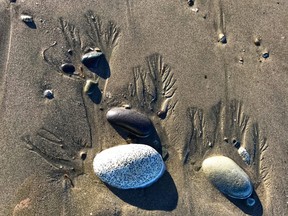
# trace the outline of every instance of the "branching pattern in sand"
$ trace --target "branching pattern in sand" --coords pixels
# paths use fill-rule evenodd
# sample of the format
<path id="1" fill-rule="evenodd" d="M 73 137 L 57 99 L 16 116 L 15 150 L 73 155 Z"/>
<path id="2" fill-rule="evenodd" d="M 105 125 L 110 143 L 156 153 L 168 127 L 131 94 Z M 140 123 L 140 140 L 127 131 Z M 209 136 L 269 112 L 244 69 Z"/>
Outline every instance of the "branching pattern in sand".
<path id="1" fill-rule="evenodd" d="M 253 121 L 249 116 L 244 113 L 242 103 L 236 100 L 231 100 L 226 106 L 221 101 L 212 107 L 207 113 L 203 110 L 195 107 L 187 109 L 187 115 L 190 120 L 190 128 L 183 151 L 183 160 L 184 164 L 189 164 L 189 161 L 193 160 L 194 166 L 200 168 L 202 162 L 208 155 L 216 153 L 232 157 L 236 162 L 240 163 L 245 170 L 253 175 L 252 179 L 255 187 L 259 185 L 262 180 L 269 185 L 269 170 L 263 163 L 264 155 L 268 148 L 267 140 L 260 131 L 258 123 Z"/>
<path id="2" fill-rule="evenodd" d="M 163 59 L 161 55 L 156 53 L 151 55 L 146 58 L 147 63 L 147 67 L 137 66 L 133 68 L 133 72 L 134 82 L 129 84 L 129 93 L 134 104 L 141 107 L 138 107 L 155 113 L 161 118 L 165 118 L 168 113 L 168 111 L 174 109 L 178 101 L 174 97 L 176 89 L 176 80 L 170 66 L 163 62 Z"/>

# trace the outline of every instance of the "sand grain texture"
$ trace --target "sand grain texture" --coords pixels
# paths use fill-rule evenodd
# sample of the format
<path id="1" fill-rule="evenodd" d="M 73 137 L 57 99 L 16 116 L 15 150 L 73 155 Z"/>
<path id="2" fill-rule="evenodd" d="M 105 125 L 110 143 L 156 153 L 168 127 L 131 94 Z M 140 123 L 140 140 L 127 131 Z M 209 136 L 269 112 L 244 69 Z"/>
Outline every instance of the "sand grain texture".
<path id="1" fill-rule="evenodd" d="M 285 215 L 288 211 L 287 161 L 288 93 L 287 53 L 288 49 L 287 11 L 288 3 L 283 1 L 233 1 L 219 0 L 215 1 L 195 0 L 193 7 L 189 7 L 186 1 L 135 1 L 129 0 L 123 1 L 91 0 L 83 1 L 29 0 L 12 2 L 0 0 L 0 71 L 1 133 L 0 215 Z M 129 142 L 149 144 L 164 156 L 167 170 L 163 177 L 149 188 L 122 191 L 103 184 L 93 173 L 92 161 L 95 155 L 104 149 Z M 213 155 L 229 156 L 249 175 L 255 189 L 253 193 L 256 203 L 254 207 L 247 207 L 245 202 L 226 197 L 211 185 L 201 170 L 202 160 Z M 127 104 L 149 117 L 154 126 L 152 135 L 147 138 L 131 137 L 126 132 L 112 126 L 106 119 L 106 114 L 109 109 Z M 106 55 L 99 67 L 92 72 L 80 62 L 83 54 L 97 47 Z M 87 95 L 82 92 L 88 78 L 98 83 L 92 94 Z M 234 145 L 237 141 L 250 154 L 250 160 L 244 159 Z M 59 66 L 65 63 L 72 63 L 75 67 L 75 73 L 64 73 Z M 34 25 L 27 25 L 20 18 L 21 14 L 32 15 Z M 43 97 L 43 91 L 51 89 L 54 97 L 50 99 Z M 218 42 L 218 34 L 226 35 L 227 44 Z M 255 38 L 261 38 L 260 44 L 254 45 Z M 262 58 L 263 53 L 269 53 L 269 58 Z"/>

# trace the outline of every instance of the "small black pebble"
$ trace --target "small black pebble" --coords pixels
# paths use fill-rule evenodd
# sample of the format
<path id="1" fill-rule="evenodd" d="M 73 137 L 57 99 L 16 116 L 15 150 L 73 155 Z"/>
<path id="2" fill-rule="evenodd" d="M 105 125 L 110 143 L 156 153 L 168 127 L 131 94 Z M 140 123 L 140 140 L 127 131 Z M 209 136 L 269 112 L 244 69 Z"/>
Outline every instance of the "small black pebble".
<path id="1" fill-rule="evenodd" d="M 262 57 L 265 58 L 265 59 L 269 57 L 269 54 L 270 53 L 266 52 L 262 54 Z"/>
<path id="2" fill-rule="evenodd" d="M 72 55 L 73 54 L 73 50 L 71 49 L 69 49 L 68 52 L 69 55 Z"/>
<path id="3" fill-rule="evenodd" d="M 66 73 L 73 74 L 75 72 L 75 68 L 73 64 L 69 63 L 65 63 L 61 65 L 61 70 Z"/>
<path id="4" fill-rule="evenodd" d="M 81 159 L 84 161 L 87 157 L 87 153 L 83 152 L 81 154 Z"/>
<path id="5" fill-rule="evenodd" d="M 194 5 L 194 0 L 188 0 L 187 2 L 190 7 Z"/>

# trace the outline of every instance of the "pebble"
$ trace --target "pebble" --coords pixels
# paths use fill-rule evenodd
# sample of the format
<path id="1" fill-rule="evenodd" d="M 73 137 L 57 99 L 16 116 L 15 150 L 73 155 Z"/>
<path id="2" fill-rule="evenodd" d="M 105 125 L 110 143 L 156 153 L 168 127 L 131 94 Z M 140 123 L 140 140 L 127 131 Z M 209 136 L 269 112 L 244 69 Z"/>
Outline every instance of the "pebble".
<path id="1" fill-rule="evenodd" d="M 20 16 L 22 21 L 26 23 L 32 23 L 33 21 L 33 17 L 29 15 L 22 14 L 21 16 Z"/>
<path id="2" fill-rule="evenodd" d="M 250 155 L 247 150 L 243 147 L 239 147 L 239 149 L 237 151 L 240 156 L 244 162 L 248 165 L 250 164 L 251 159 Z"/>
<path id="3" fill-rule="evenodd" d="M 101 51 L 97 50 L 92 50 L 94 51 L 91 51 L 83 55 L 81 61 L 87 68 L 92 69 L 97 69 L 99 62 L 99 61 L 104 55 Z"/>
<path id="4" fill-rule="evenodd" d="M 269 58 L 269 52 L 264 52 L 262 55 L 262 57 L 266 59 Z"/>
<path id="5" fill-rule="evenodd" d="M 96 81 L 89 79 L 87 80 L 86 80 L 83 90 L 84 93 L 89 95 L 93 94 L 93 93 L 96 89 L 98 87 L 98 83 Z"/>
<path id="6" fill-rule="evenodd" d="M 244 199 L 249 198 L 253 191 L 253 187 L 251 182 L 247 174 L 231 159 L 227 157 L 223 156 L 213 156 L 204 160 L 202 164 L 202 169 L 204 173 L 207 177 L 210 182 L 220 191 L 224 194 L 228 195 L 230 197 L 238 199 Z"/>
<path id="7" fill-rule="evenodd" d="M 93 161 L 93 165 L 94 173 L 104 182 L 111 186 L 121 189 L 132 189 L 148 187 L 158 180 L 163 174 L 166 169 L 163 160 L 161 156 L 156 150 L 151 147 L 147 145 L 141 144 L 129 144 L 125 145 L 119 145 L 105 150 L 101 152 L 96 155 Z"/>
<path id="8" fill-rule="evenodd" d="M 108 121 L 112 124 L 119 126 L 125 130 L 131 133 L 136 136 L 141 137 L 146 137 L 150 135 L 152 131 L 153 127 L 153 125 L 149 118 L 145 115 L 133 109 L 126 109 L 123 107 L 114 107 L 107 112 L 106 117 Z"/>
<path id="9" fill-rule="evenodd" d="M 71 74 L 73 74 L 75 72 L 75 68 L 73 64 L 69 63 L 65 63 L 61 65 L 61 70 L 66 73 Z"/>
<path id="10" fill-rule="evenodd" d="M 53 94 L 52 90 L 45 90 L 43 94 L 44 96 L 45 97 L 49 99 L 53 99 L 54 98 L 54 94 Z"/>
<path id="11" fill-rule="evenodd" d="M 251 207 L 254 206 L 256 202 L 254 198 L 249 198 L 246 200 L 246 204 Z"/>
<path id="12" fill-rule="evenodd" d="M 194 0 L 187 0 L 188 6 L 192 7 L 194 4 Z"/>
<path id="13" fill-rule="evenodd" d="M 255 38 L 254 43 L 256 46 L 260 46 L 261 44 L 261 38 L 257 38 L 259 37 Z"/>
<path id="14" fill-rule="evenodd" d="M 225 35 L 222 33 L 221 32 L 218 36 L 218 42 L 222 42 L 220 43 L 225 44 L 227 43 L 227 39 Z"/>

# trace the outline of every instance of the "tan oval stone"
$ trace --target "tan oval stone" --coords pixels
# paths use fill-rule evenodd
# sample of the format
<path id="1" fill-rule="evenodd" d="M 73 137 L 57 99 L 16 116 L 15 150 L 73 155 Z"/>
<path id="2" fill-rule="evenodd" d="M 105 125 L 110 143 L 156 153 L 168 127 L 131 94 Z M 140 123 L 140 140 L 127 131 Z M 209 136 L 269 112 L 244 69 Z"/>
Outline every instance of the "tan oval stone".
<path id="1" fill-rule="evenodd" d="M 253 191 L 253 187 L 251 182 L 247 174 L 231 159 L 227 157 L 223 156 L 214 156 L 208 158 L 203 161 L 202 165 L 202 169 L 205 174 L 209 180 L 218 190 L 227 195 L 233 198 L 240 199 L 246 199 L 251 195 Z"/>

